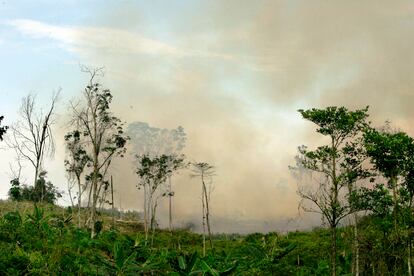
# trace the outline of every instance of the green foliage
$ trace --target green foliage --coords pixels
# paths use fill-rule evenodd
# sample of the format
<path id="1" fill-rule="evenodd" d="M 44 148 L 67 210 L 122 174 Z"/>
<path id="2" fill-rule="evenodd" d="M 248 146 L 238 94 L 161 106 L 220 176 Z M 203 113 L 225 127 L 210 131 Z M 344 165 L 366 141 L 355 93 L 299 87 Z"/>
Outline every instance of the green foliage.
<path id="1" fill-rule="evenodd" d="M 354 211 L 351 203 L 343 196 L 345 187 L 351 193 L 357 180 L 365 178 L 371 175 L 361 166 L 366 156 L 362 143 L 362 132 L 370 125 L 367 121 L 368 115 L 368 107 L 360 110 L 350 111 L 344 107 L 337 107 L 333 106 L 322 109 L 313 108 L 308 110 L 299 110 L 303 118 L 310 121 L 316 125 L 316 131 L 321 134 L 329 138 L 329 143 L 318 147 L 314 150 L 310 150 L 305 146 L 299 147 L 299 155 L 297 158 L 298 166 L 296 170 L 305 169 L 318 174 L 322 179 L 316 189 L 306 189 L 300 188 L 298 192 L 303 201 L 310 201 L 312 205 L 311 209 L 304 207 L 305 211 L 311 211 L 320 213 L 331 229 L 331 259 L 330 266 L 332 275 L 336 276 L 337 268 L 337 228 L 340 222 L 347 216 Z"/>
<path id="2" fill-rule="evenodd" d="M 201 235 L 185 231 L 156 231 L 153 244 L 145 240 L 145 233 L 140 232 L 128 234 L 113 230 L 103 230 L 92 240 L 88 229 L 79 229 L 72 224 L 69 215 L 60 211 L 51 211 L 45 207 L 34 206 L 33 210 L 24 216 L 17 212 L 9 212 L 0 217 L 0 256 L 0 270 L 10 275 L 122 275 L 305 275 L 329 275 L 329 265 L 330 231 L 326 229 L 317 229 L 307 232 L 293 232 L 283 235 L 274 232 L 266 234 L 257 233 L 246 236 L 234 235 L 213 235 L 214 249 L 206 251 L 206 256 L 202 257 Z M 397 262 L 397 275 L 405 274 L 403 258 L 404 254 L 402 250 L 398 259 L 392 257 L 392 246 L 404 250 L 404 243 L 389 231 L 384 233 L 377 225 L 385 219 L 373 216 L 364 218 L 360 224 L 360 235 L 361 272 L 369 276 L 373 268 L 369 265 L 374 264 L 377 272 L 381 269 L 386 275 L 395 271 L 393 261 Z M 338 240 L 338 274 L 345 275 L 350 273 L 352 246 L 349 240 L 349 227 L 338 228 L 338 235 L 344 238 Z"/>
<path id="3" fill-rule="evenodd" d="M 138 232 L 135 237 L 113 230 L 100 232 L 95 239 L 91 239 L 88 230 L 75 228 L 70 222 L 70 218 L 54 213 L 46 212 L 44 208 L 34 206 L 33 211 L 23 216 L 16 212 L 8 212 L 0 218 L 0 253 L 0 270 L 6 274 L 19 275 L 33 274 L 98 275 L 135 275 L 139 274 L 172 275 L 245 275 L 274 273 L 280 270 L 279 264 L 293 252 L 298 246 L 296 242 L 291 242 L 286 238 L 275 233 L 228 240 L 224 240 L 219 236 L 213 240 L 217 245 L 214 250 L 209 250 L 205 257 L 201 257 L 200 235 L 184 231 L 176 231 L 172 237 L 170 232 L 157 232 L 152 246 L 145 240 L 144 233 Z"/>
<path id="4" fill-rule="evenodd" d="M 3 139 L 3 136 L 6 132 L 8 128 L 7 126 L 1 126 L 1 123 L 4 118 L 4 116 L 0 116 L 0 141 L 4 140 Z"/>
<path id="5" fill-rule="evenodd" d="M 20 182 L 18 178 L 16 178 L 10 181 L 11 187 L 9 190 L 8 195 L 9 193 L 9 198 L 15 201 L 20 201 L 23 199 L 22 190 L 21 192 Z"/>
<path id="6" fill-rule="evenodd" d="M 182 230 L 169 232 L 153 229 L 153 235 L 150 242 L 140 229 L 117 231 L 117 226 L 109 230 L 103 217 L 93 223 L 96 236 L 93 240 L 89 229 L 74 227 L 71 211 L 53 211 L 58 207 L 41 203 L 54 203 L 60 194 L 52 184 L 46 181 L 46 173 L 41 173 L 33 188 L 19 184 L 19 179 L 12 180 L 9 195 L 13 202 L 7 213 L 0 207 L 0 270 L 2 275 L 328 275 L 336 271 L 340 275 L 351 275 L 355 266 L 355 241 L 358 241 L 359 275 L 405 275 L 408 271 L 407 262 L 411 262 L 412 240 L 414 233 L 414 214 L 413 209 L 414 187 L 414 139 L 402 131 L 394 132 L 372 129 L 367 122 L 367 108 L 351 112 L 343 107 L 329 107 L 324 109 L 299 110 L 303 118 L 317 124 L 317 132 L 330 138 L 330 142 L 313 150 L 300 146 L 299 165 L 311 171 L 324 174 L 326 181 L 316 193 L 299 194 L 314 203 L 328 222 L 331 229 L 317 229 L 307 232 L 292 232 L 285 235 L 277 233 L 256 233 L 245 236 L 237 235 L 212 235 L 213 246 L 204 253 L 201 235 Z M 65 162 L 67 171 L 79 179 L 85 168 L 88 168 L 85 185 L 92 182 L 106 186 L 104 165 L 109 166 L 111 157 L 124 154 L 127 137 L 123 135 L 122 124 L 108 111 L 112 96 L 110 92 L 91 82 L 85 91 L 95 102 L 98 124 L 112 130 L 105 133 L 100 166 L 92 173 L 91 144 L 84 148 L 84 141 L 93 138 L 87 127 L 69 132 L 65 137 L 71 158 Z M 147 189 L 153 193 L 176 170 L 184 166 L 184 157 L 166 154 L 155 156 L 143 154 L 138 156 L 139 165 L 136 172 Z M 214 174 L 213 167 L 205 163 L 197 163 L 193 165 L 196 175 L 210 176 Z M 340 223 L 341 219 L 355 212 L 365 213 L 360 217 L 355 228 Z M 360 187 L 354 185 L 357 181 L 370 178 L 370 182 Z M 24 205 L 26 200 L 38 203 L 31 208 Z M 176 140 L 184 141 L 181 129 Z M 30 211 L 18 212 L 20 204 L 25 208 Z M 0 140 L 6 129 L 0 126 Z M 174 195 L 170 191 L 156 196 Z M 369 169 L 362 165 L 368 162 Z M 345 193 L 341 188 L 349 188 Z"/>
<path id="7" fill-rule="evenodd" d="M 18 201 L 25 201 L 40 202 L 54 204 L 56 200 L 62 196 L 61 192 L 57 190 L 57 189 L 50 181 L 46 181 L 46 172 L 41 172 L 35 186 L 33 187 L 31 186 L 21 185 L 18 178 L 11 180 L 11 187 L 8 193 L 11 200 Z"/>
<path id="8" fill-rule="evenodd" d="M 72 117 L 71 122 L 73 127 L 65 137 L 66 144 L 69 151 L 69 160 L 65 161 L 66 169 L 71 176 L 75 175 L 77 179 L 78 189 L 78 201 L 81 197 L 82 187 L 85 188 L 80 181 L 80 176 L 83 172 L 85 168 L 89 168 L 85 177 L 90 189 L 91 200 L 90 211 L 90 224 L 92 227 L 91 236 L 96 236 L 97 207 L 99 202 L 105 202 L 105 198 L 108 188 L 107 173 L 114 158 L 119 157 L 123 157 L 126 151 L 126 144 L 129 139 L 125 134 L 123 130 L 123 124 L 121 120 L 112 114 L 110 106 L 113 98 L 111 91 L 102 87 L 102 85 L 95 79 L 102 74 L 102 68 L 90 69 L 86 67 L 82 67 L 83 71 L 90 74 L 89 84 L 85 88 L 83 92 L 83 103 L 78 105 L 72 105 Z"/>
<path id="9" fill-rule="evenodd" d="M 352 137 L 356 133 L 360 131 L 365 128 L 366 124 L 365 122 L 368 117 L 367 110 L 368 112 L 368 107 L 360 110 L 352 111 L 347 110 L 345 107 L 340 107 L 332 106 L 325 109 L 319 109 L 313 108 L 306 111 L 302 109 L 298 110 L 304 118 L 318 125 L 317 132 L 318 132 L 326 136 L 332 136 L 338 138 L 344 139 L 348 137 Z"/>
<path id="10" fill-rule="evenodd" d="M 396 132 L 396 133 L 381 131 L 374 129 L 369 129 L 364 133 L 365 146 L 369 157 L 370 155 L 373 165 L 374 163 L 376 169 L 380 171 L 386 178 L 396 177 L 409 168 L 412 163 L 412 157 L 414 154 L 414 140 L 404 132 Z"/>
<path id="11" fill-rule="evenodd" d="M 138 155 L 136 157 L 138 164 L 136 173 L 143 181 L 139 186 L 149 185 L 150 189 L 155 190 L 162 184 L 166 181 L 167 177 L 176 171 L 184 166 L 184 155 L 177 156 L 173 154 L 171 155 L 162 154 L 162 155 L 152 157 L 146 154 Z"/>
<path id="12" fill-rule="evenodd" d="M 354 192 L 351 196 L 351 200 L 353 204 L 355 210 L 367 210 L 372 211 L 374 215 L 378 216 L 383 218 L 390 215 L 392 204 L 393 206 L 393 200 L 389 190 L 382 184 L 376 184 L 371 188 L 361 187 L 359 190 Z"/>
<path id="13" fill-rule="evenodd" d="M 67 133 L 64 137 L 69 154 L 69 159 L 66 159 L 64 162 L 66 170 L 69 174 L 74 174 L 76 178 L 80 180 L 80 178 L 86 166 L 89 165 L 90 167 L 91 158 L 85 149 L 81 139 L 82 136 L 80 130 L 75 130 Z"/>
<path id="14" fill-rule="evenodd" d="M 169 168 L 168 163 L 170 159 L 170 156 L 164 155 L 159 156 L 151 157 L 145 154 L 143 155 L 137 155 L 136 157 L 138 161 L 138 167 L 136 172 L 141 179 L 143 180 L 142 185 L 149 185 L 146 183 L 150 183 L 149 186 L 152 190 L 156 190 L 160 184 L 166 183 L 165 182 L 169 172 Z"/>

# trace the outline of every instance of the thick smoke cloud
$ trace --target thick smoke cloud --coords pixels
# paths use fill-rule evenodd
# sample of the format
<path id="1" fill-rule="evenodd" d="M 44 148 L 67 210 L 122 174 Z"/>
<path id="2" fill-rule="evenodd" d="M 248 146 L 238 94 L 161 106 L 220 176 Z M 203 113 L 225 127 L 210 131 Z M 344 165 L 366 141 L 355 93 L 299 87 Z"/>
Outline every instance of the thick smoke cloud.
<path id="1" fill-rule="evenodd" d="M 142 121 L 156 127 L 171 129 L 181 125 L 186 130 L 187 140 L 184 152 L 192 161 L 205 161 L 216 165 L 215 189 L 212 198 L 213 225 L 214 231 L 261 231 L 293 229 L 317 223 L 314 217 L 303 215 L 300 221 L 292 220 L 298 216 L 297 205 L 296 180 L 291 177 L 287 166 L 293 164 L 297 145 L 306 144 L 312 147 L 325 141 L 314 133 L 313 126 L 301 120 L 295 110 L 302 108 L 343 105 L 353 109 L 370 105 L 371 120 L 378 126 L 388 119 L 407 132 L 414 134 L 412 125 L 414 94 L 414 56 L 412 52 L 414 44 L 414 4 L 410 1 L 265 1 L 235 1 L 202 1 L 176 7 L 170 3 L 161 4 L 157 1 L 143 9 L 139 3 L 118 2 L 97 8 L 92 18 L 80 23 L 87 27 L 38 25 L 25 21 L 8 22 L 10 27 L 39 39 L 52 39 L 60 47 L 75 54 L 81 63 L 106 67 L 106 75 L 102 82 L 114 92 L 114 112 L 126 122 Z M 199 199 L 200 189 L 196 180 L 189 178 L 188 173 L 183 171 L 174 180 L 176 191 L 174 206 L 176 221 L 198 223 L 201 211 Z M 142 198 L 135 187 L 136 179 L 131 158 L 126 158 L 115 165 L 116 196 L 124 209 L 142 207 Z M 165 225 L 168 209 L 163 205 L 160 209 L 160 220 Z"/>

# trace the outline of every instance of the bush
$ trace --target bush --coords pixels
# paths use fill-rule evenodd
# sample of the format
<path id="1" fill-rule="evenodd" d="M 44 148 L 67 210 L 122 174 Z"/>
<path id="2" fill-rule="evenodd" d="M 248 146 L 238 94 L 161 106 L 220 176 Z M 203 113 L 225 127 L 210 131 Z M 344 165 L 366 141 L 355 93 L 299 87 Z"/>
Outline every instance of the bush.
<path id="1" fill-rule="evenodd" d="M 39 178 L 36 182 L 35 187 L 23 185 L 22 186 L 18 178 L 11 180 L 11 187 L 8 193 L 11 200 L 16 201 L 20 201 L 24 200 L 28 201 L 54 204 L 56 200 L 63 195 L 57 189 L 50 181 L 46 181 L 46 174 L 48 174 L 44 171 L 39 174 Z"/>

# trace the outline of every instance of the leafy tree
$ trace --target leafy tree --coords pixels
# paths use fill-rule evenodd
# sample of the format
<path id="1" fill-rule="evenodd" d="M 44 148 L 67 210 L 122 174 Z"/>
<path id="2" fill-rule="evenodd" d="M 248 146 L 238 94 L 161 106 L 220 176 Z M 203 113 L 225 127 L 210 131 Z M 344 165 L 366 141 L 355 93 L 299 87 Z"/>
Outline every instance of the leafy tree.
<path id="1" fill-rule="evenodd" d="M 46 181 L 46 174 L 48 174 L 44 171 L 39 174 L 38 180 L 35 186 L 31 186 L 21 185 L 18 179 L 11 180 L 11 187 L 9 191 L 9 195 L 10 199 L 17 201 L 25 200 L 26 201 L 31 201 L 37 203 L 46 203 L 55 204 L 56 200 L 62 196 L 61 192 L 49 181 Z"/>
<path id="2" fill-rule="evenodd" d="M 179 126 L 174 129 L 159 128 L 151 126 L 147 123 L 143 122 L 135 122 L 128 124 L 127 133 L 131 140 L 131 142 L 135 154 L 141 155 L 145 154 L 151 156 L 155 156 L 175 154 L 179 154 L 184 149 L 186 140 L 186 134 L 183 127 Z"/>
<path id="3" fill-rule="evenodd" d="M 89 194 L 92 198 L 90 219 L 91 227 L 91 236 L 95 237 L 96 233 L 97 211 L 97 205 L 101 193 L 108 182 L 105 180 L 106 174 L 110 166 L 112 160 L 116 157 L 123 157 L 126 150 L 126 143 L 128 139 L 123 130 L 123 125 L 120 120 L 111 113 L 110 106 L 113 97 L 109 89 L 103 89 L 100 83 L 96 81 L 97 76 L 102 73 L 102 69 L 97 69 L 91 70 L 84 67 L 84 71 L 90 74 L 90 78 L 89 83 L 83 91 L 83 104 L 78 105 L 72 104 L 73 119 L 71 123 L 78 128 L 74 131 L 78 131 L 84 144 L 85 156 L 89 156 L 91 160 L 91 172 L 88 178 L 91 182 L 91 188 Z"/>
<path id="4" fill-rule="evenodd" d="M 136 156 L 138 163 L 137 171 L 136 172 L 140 180 L 138 188 L 143 188 L 144 192 L 144 226 L 147 239 L 149 230 L 155 231 L 156 215 L 159 198 L 168 194 L 166 192 L 160 189 L 165 183 L 170 172 L 170 163 L 174 160 L 172 156 L 166 155 L 157 156 L 151 157 L 145 154 Z"/>
<path id="5" fill-rule="evenodd" d="M 169 229 L 172 230 L 173 226 L 172 203 L 172 199 L 175 194 L 172 187 L 172 178 L 175 173 L 186 165 L 184 163 L 185 156 L 179 152 L 181 152 L 185 146 L 186 138 L 186 134 L 183 127 L 180 126 L 174 129 L 169 129 L 153 127 L 146 123 L 142 122 L 136 122 L 129 124 L 127 131 L 134 149 L 136 155 L 152 157 L 165 155 L 169 156 L 168 169 L 168 194 L 167 194 L 169 202 Z"/>
<path id="6" fill-rule="evenodd" d="M 407 262 L 409 275 L 412 275 L 411 260 L 411 237 L 410 230 L 407 235 L 401 232 L 407 229 L 413 224 L 412 210 L 413 188 L 412 184 L 414 163 L 412 158 L 414 154 L 414 139 L 401 131 L 394 132 L 385 130 L 381 131 L 374 129 L 368 129 L 364 135 L 365 144 L 366 150 L 374 166 L 387 180 L 387 185 L 392 193 L 392 210 L 394 233 L 399 240 L 401 236 L 405 236 L 407 241 Z M 375 214 L 377 203 L 372 204 L 374 205 L 366 204 L 367 209 L 374 211 Z M 396 252 L 397 248 L 393 247 L 394 255 L 396 259 L 400 257 Z M 363 202 L 368 198 L 360 197 Z M 396 266 L 397 259 L 393 264 Z M 377 197 L 376 201 L 381 202 Z"/>
<path id="7" fill-rule="evenodd" d="M 75 180 L 78 190 L 77 194 L 78 210 L 78 227 L 80 227 L 81 220 L 80 217 L 81 208 L 82 200 L 82 196 L 87 187 L 86 182 L 82 184 L 82 180 L 85 180 L 84 174 L 87 166 L 91 164 L 91 159 L 89 156 L 81 139 L 81 134 L 79 130 L 74 130 L 66 134 L 64 138 L 65 138 L 66 146 L 68 154 L 68 158 L 64 161 L 67 173 L 69 174 L 71 180 Z"/>
<path id="8" fill-rule="evenodd" d="M 401 132 L 391 133 L 393 132 L 383 132 L 373 129 L 368 129 L 364 136 L 367 153 L 370 157 L 375 168 L 385 176 L 388 180 L 388 185 L 393 194 L 394 206 L 393 212 L 394 216 L 394 226 L 397 227 L 398 207 L 398 178 L 406 173 L 408 167 L 412 162 L 411 160 L 414 153 L 414 140 L 405 133 Z"/>
<path id="9" fill-rule="evenodd" d="M 11 187 L 9 190 L 8 194 L 10 199 L 11 199 L 14 201 L 21 201 L 23 198 L 21 188 L 20 186 L 20 182 L 18 178 L 16 178 L 10 181 Z"/>
<path id="10" fill-rule="evenodd" d="M 343 160 L 340 164 L 340 169 L 343 174 L 343 178 L 341 181 L 348 189 L 348 196 L 349 212 L 352 213 L 353 219 L 353 254 L 352 271 L 355 276 L 359 276 L 360 269 L 359 262 L 359 248 L 358 225 L 358 210 L 353 207 L 352 194 L 359 188 L 355 186 L 358 181 L 366 179 L 375 175 L 370 168 L 366 168 L 364 165 L 368 159 L 362 136 L 358 136 L 353 140 L 346 142 L 344 147 L 342 148 Z"/>
<path id="11" fill-rule="evenodd" d="M 300 189 L 299 194 L 304 200 L 308 200 L 316 206 L 316 209 L 304 209 L 308 211 L 314 211 L 320 213 L 328 223 L 331 231 L 331 274 L 335 276 L 337 271 L 337 229 L 339 222 L 351 212 L 351 207 L 344 198 L 343 188 L 347 186 L 350 182 L 355 180 L 354 173 L 358 175 L 359 165 L 355 168 L 350 160 L 344 161 L 348 158 L 351 158 L 349 152 L 355 152 L 355 145 L 351 143 L 367 127 L 368 107 L 360 110 L 350 111 L 344 107 L 328 107 L 324 109 L 319 109 L 299 110 L 303 118 L 317 125 L 317 132 L 329 138 L 330 143 L 323 146 L 319 146 L 316 150 L 310 151 L 304 146 L 299 148 L 299 165 L 306 169 L 321 175 L 321 180 L 316 191 Z"/>

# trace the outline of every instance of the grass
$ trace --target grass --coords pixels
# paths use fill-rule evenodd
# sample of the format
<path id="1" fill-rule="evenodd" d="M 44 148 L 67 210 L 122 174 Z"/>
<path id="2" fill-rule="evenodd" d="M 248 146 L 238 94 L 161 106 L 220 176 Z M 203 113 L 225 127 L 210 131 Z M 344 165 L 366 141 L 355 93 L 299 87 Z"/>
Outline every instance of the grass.
<path id="1" fill-rule="evenodd" d="M 115 221 L 115 229 L 111 228 L 112 218 L 109 211 L 100 212 L 104 227 L 95 239 L 91 239 L 89 229 L 76 227 L 76 213 L 72 214 L 71 209 L 50 205 L 37 205 L 27 202 L 0 201 L 0 271 L 7 275 L 135 275 L 302 275 L 315 274 L 322 275 L 326 274 L 327 246 L 328 232 L 324 229 L 308 232 L 297 232 L 282 235 L 275 232 L 266 234 L 256 233 L 248 235 L 230 234 L 214 234 L 213 239 L 214 248 L 208 248 L 206 256 L 202 256 L 202 235 L 184 230 L 176 230 L 172 232 L 157 229 L 152 242 L 146 240 L 140 221 L 132 221 L 131 218 Z M 87 211 L 82 209 L 82 219 L 86 219 Z"/>

